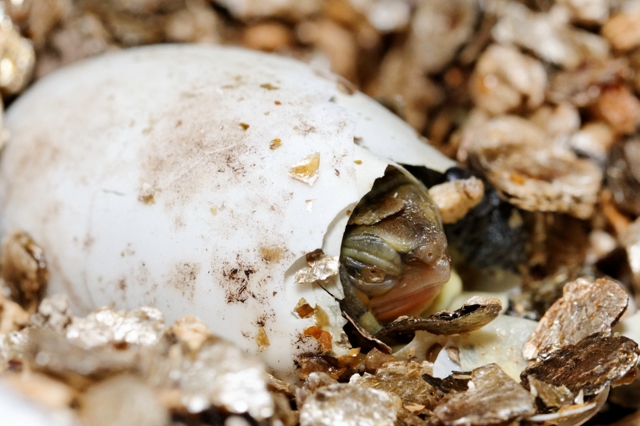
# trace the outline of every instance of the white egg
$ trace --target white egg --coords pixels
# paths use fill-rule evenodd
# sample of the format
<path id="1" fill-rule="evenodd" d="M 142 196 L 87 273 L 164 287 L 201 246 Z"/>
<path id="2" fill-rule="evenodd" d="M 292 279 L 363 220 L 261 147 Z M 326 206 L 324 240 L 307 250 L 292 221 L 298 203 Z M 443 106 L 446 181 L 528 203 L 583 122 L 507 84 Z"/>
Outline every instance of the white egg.
<path id="1" fill-rule="evenodd" d="M 75 420 L 71 410 L 66 410 L 60 409 L 56 410 L 37 403 L 27 396 L 17 392 L 12 385 L 4 380 L 0 380 L 0 424 L 4 426 L 79 426 Z"/>
<path id="2" fill-rule="evenodd" d="M 11 136 L 0 162 L 0 197 L 2 235 L 23 229 L 45 249 L 50 271 L 49 293 L 67 293 L 80 313 L 106 304 L 126 309 L 148 304 L 160 308 L 170 322 L 187 313 L 203 318 L 214 332 L 263 357 L 277 376 L 292 380 L 297 356 L 321 351 L 319 343 L 302 332 L 314 324 L 313 318 L 301 319 L 292 312 L 302 297 L 313 306 L 320 304 L 329 315 L 334 354 L 348 350 L 338 303 L 317 285 L 296 283 L 293 275 L 306 265 L 305 255 L 321 247 L 327 255 L 338 256 L 348 213 L 392 161 L 443 171 L 454 164 L 422 141 L 413 129 L 375 102 L 360 93 L 349 94 L 339 90 L 338 79 L 290 59 L 233 48 L 180 45 L 165 45 L 122 51 L 75 64 L 42 79 L 10 106 L 5 122 Z M 312 159 L 310 167 L 296 180 L 294 166 Z M 340 296 L 341 287 L 336 277 L 331 293 Z"/>

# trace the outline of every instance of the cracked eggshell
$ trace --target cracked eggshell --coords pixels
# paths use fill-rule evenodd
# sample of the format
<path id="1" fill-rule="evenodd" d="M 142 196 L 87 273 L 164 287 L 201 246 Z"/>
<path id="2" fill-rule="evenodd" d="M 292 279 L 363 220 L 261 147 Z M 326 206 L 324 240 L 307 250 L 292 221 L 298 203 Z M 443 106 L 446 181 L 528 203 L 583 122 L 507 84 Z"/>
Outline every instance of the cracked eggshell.
<path id="1" fill-rule="evenodd" d="M 338 302 L 316 285 L 295 283 L 294 274 L 306 265 L 305 255 L 321 247 L 327 255 L 338 256 L 348 214 L 390 163 L 354 143 L 354 137 L 361 145 L 397 161 L 416 164 L 416 159 L 441 172 L 454 164 L 422 142 L 409 126 L 364 95 L 340 93 L 336 78 L 318 73 L 303 62 L 229 47 L 164 45 L 122 51 L 78 63 L 44 78 L 22 96 L 9 109 L 5 123 L 12 136 L 0 160 L 0 198 L 2 235 L 24 229 L 44 248 L 50 268 L 49 293 L 66 292 L 77 310 L 86 312 L 103 304 L 130 309 L 144 304 L 159 308 L 170 322 L 189 312 L 205 320 L 214 332 L 263 357 L 276 375 L 294 381 L 296 357 L 321 351 L 319 343 L 303 333 L 315 320 L 299 318 L 292 312 L 302 297 L 313 306 L 319 305 L 328 313 L 333 352 L 339 354 L 348 349 Z M 329 291 L 340 297 L 341 289 L 336 277 Z M 309 167 L 293 167 L 312 158 Z"/>

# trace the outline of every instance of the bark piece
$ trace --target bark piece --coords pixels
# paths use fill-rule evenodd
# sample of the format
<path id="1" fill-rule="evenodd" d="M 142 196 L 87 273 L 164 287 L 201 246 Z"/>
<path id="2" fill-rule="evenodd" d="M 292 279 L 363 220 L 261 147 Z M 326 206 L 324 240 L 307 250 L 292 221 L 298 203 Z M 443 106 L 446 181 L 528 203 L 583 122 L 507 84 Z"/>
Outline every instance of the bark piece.
<path id="1" fill-rule="evenodd" d="M 397 361 L 398 362 L 387 363 L 373 374 L 365 373 L 361 376 L 357 375 L 352 376 L 350 380 L 350 384 L 381 390 L 392 393 L 400 397 L 404 406 L 416 404 L 421 405 L 429 409 L 433 408 L 439 400 L 438 390 L 423 379 L 423 375 L 431 373 L 431 368 L 427 365 L 413 362 Z"/>
<path id="2" fill-rule="evenodd" d="M 396 396 L 380 390 L 354 386 L 346 384 L 338 384 L 318 389 L 315 393 L 308 397 L 300 411 L 300 426 L 331 426 L 339 424 L 347 426 L 368 425 L 391 426 L 395 424 L 397 417 L 397 412 L 401 407 L 400 399 Z"/>
<path id="3" fill-rule="evenodd" d="M 523 356 L 530 360 L 535 359 L 546 348 L 558 348 L 568 345 L 577 343 L 586 337 L 594 333 L 611 333 L 611 328 L 618 320 L 627 307 L 628 301 L 628 296 L 624 290 L 612 280 L 606 278 L 598 279 L 593 283 L 581 278 L 565 285 L 562 298 L 555 302 L 542 318 L 523 349 Z"/>
<path id="4" fill-rule="evenodd" d="M 566 213 L 582 219 L 590 217 L 593 213 L 602 179 L 602 171 L 593 161 L 577 157 L 575 153 L 554 143 L 542 129 L 529 121 L 515 116 L 501 116 L 478 127 L 468 142 L 467 153 L 470 166 L 484 173 L 486 177 L 509 202 L 525 210 Z"/>
<path id="5" fill-rule="evenodd" d="M 446 425 L 480 425 L 501 424 L 532 415 L 535 411 L 534 397 L 505 373 L 494 363 L 473 370 L 469 390 L 455 394 L 443 404 L 439 405 L 434 411 L 435 416 Z"/>
<path id="6" fill-rule="evenodd" d="M 472 176 L 472 177 L 451 182 L 447 182 L 434 186 L 429 189 L 429 193 L 440 212 L 443 224 L 447 224 L 454 223 L 466 215 L 472 209 L 481 202 L 484 195 L 484 186 L 481 180 Z"/>
<path id="7" fill-rule="evenodd" d="M 12 298 L 28 311 L 35 311 L 44 293 L 49 274 L 44 252 L 26 233 L 18 232 L 5 237 L 2 242 L 2 253 L 0 260 L 1 275 L 11 290 Z"/>
<path id="8" fill-rule="evenodd" d="M 637 374 L 636 367 L 639 357 L 638 346 L 636 342 L 624 336 L 609 337 L 604 333 L 596 333 L 582 340 L 578 343 L 564 347 L 549 354 L 542 360 L 524 370 L 521 375 L 522 384 L 525 388 L 530 389 L 529 377 L 533 377 L 540 381 L 556 386 L 564 386 L 575 394 L 582 391 L 585 397 L 598 394 L 611 385 L 630 383 Z"/>

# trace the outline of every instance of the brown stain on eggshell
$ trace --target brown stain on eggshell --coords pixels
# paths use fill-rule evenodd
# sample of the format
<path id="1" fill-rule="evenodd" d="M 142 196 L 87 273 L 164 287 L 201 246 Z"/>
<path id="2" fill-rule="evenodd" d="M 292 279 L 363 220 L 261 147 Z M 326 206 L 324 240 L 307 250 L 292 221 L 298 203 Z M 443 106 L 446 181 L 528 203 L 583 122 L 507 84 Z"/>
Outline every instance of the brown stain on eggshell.
<path id="1" fill-rule="evenodd" d="M 279 262 L 283 257 L 285 253 L 285 248 L 281 247 L 274 246 L 272 247 L 260 247 L 259 249 L 261 258 L 267 262 Z"/>
<path id="2" fill-rule="evenodd" d="M 17 170 L 21 171 L 20 174 L 29 173 L 29 176 L 24 176 L 24 178 L 38 178 L 38 171 L 51 167 L 52 164 L 59 164 L 61 149 L 51 143 L 50 139 L 45 135 L 37 135 L 33 137 L 31 149 L 23 153 L 17 160 Z"/>
<path id="3" fill-rule="evenodd" d="M 221 276 L 218 280 L 218 284 L 224 289 L 226 302 L 229 304 L 244 303 L 251 298 L 261 303 L 265 302 L 265 298 L 268 293 L 266 290 L 269 285 L 270 276 L 264 277 L 259 272 L 264 272 L 264 268 L 244 263 L 228 264 L 224 263 L 221 270 L 217 271 Z M 243 256 L 237 255 L 238 260 Z"/>
<path id="4" fill-rule="evenodd" d="M 229 184 L 240 184 L 245 174 L 245 169 L 253 165 L 243 161 L 243 157 L 255 151 L 247 142 L 246 132 L 239 127 L 228 122 L 212 120 L 205 125 L 202 120 L 194 116 L 190 109 L 199 110 L 196 98 L 187 103 L 194 104 L 178 111 L 168 111 L 167 116 L 181 116 L 182 126 L 172 129 L 163 129 L 159 123 L 155 131 L 150 134 L 147 143 L 141 147 L 140 154 L 143 176 L 155 188 L 161 189 L 168 197 L 165 207 L 174 210 L 187 203 L 210 181 L 209 174 L 223 173 L 231 180 Z"/>
<path id="5" fill-rule="evenodd" d="M 306 136 L 317 131 L 316 127 L 310 124 L 306 121 L 306 120 L 302 119 L 299 125 L 295 125 L 293 128 L 297 133 L 303 136 Z"/>
<path id="6" fill-rule="evenodd" d="M 173 270 L 169 273 L 168 284 L 180 291 L 183 296 L 186 296 L 189 301 L 193 302 L 195 293 L 195 286 L 198 275 L 200 272 L 202 266 L 198 263 L 182 262 L 175 264 Z"/>
<path id="7" fill-rule="evenodd" d="M 240 188 L 247 192 L 242 202 L 243 209 L 234 208 L 233 200 L 211 200 L 214 205 L 224 202 L 224 209 L 204 205 L 212 220 L 241 225 L 218 227 L 215 239 L 230 240 L 235 238 L 236 229 L 250 229 L 256 225 L 253 213 L 269 208 L 272 217 L 282 217 L 291 194 L 276 190 L 268 193 L 251 190 L 258 162 L 266 162 L 270 146 L 258 145 L 251 138 L 253 126 L 239 126 L 243 121 L 240 113 L 232 113 L 233 119 L 227 120 L 220 119 L 208 112 L 203 120 L 203 101 L 214 111 L 217 107 L 211 103 L 211 95 L 192 90 L 187 98 L 183 97 L 180 108 L 167 111 L 157 122 L 140 149 L 142 179 L 163 195 L 155 201 L 174 217 L 173 226 L 177 231 L 188 227 L 189 208 L 202 191 L 224 192 L 230 188 Z M 267 303 L 265 295 L 271 295 L 274 279 L 270 273 L 271 268 L 291 257 L 285 248 L 269 242 L 287 240 L 274 229 L 264 229 L 250 234 L 257 247 L 249 251 L 231 249 L 222 257 L 214 254 L 210 267 L 212 285 L 223 288 L 227 304 L 246 304 L 250 299 L 260 303 Z M 189 280 L 174 280 L 186 294 L 193 298 L 193 289 L 189 289 Z M 310 174 L 317 173 L 319 156 L 315 154 L 312 159 Z M 307 133 L 315 131 L 312 125 L 301 124 L 301 133 Z M 254 264 L 259 258 L 267 264 Z M 219 109 L 229 108 L 227 101 Z M 176 119 L 180 122 L 180 126 L 175 127 Z M 257 179 L 267 181 L 260 175 Z M 249 227 L 242 227 L 246 221 Z M 226 111 L 222 116 L 229 117 Z"/>
<path id="8" fill-rule="evenodd" d="M 271 91 L 272 90 L 278 90 L 278 87 L 273 85 L 270 83 L 265 83 L 260 85 L 261 88 L 266 89 Z"/>

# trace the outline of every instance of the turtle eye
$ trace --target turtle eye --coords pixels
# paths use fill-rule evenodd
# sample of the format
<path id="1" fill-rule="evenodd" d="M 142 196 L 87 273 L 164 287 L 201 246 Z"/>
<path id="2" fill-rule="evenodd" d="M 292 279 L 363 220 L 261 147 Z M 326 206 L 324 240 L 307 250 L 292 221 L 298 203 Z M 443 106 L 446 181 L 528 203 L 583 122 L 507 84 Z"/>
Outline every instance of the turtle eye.
<path id="1" fill-rule="evenodd" d="M 341 253 L 341 263 L 346 270 L 350 284 L 368 296 L 373 297 L 381 295 L 392 289 L 402 273 L 402 261 L 398 252 L 380 237 L 372 234 L 352 232 L 344 237 Z"/>

